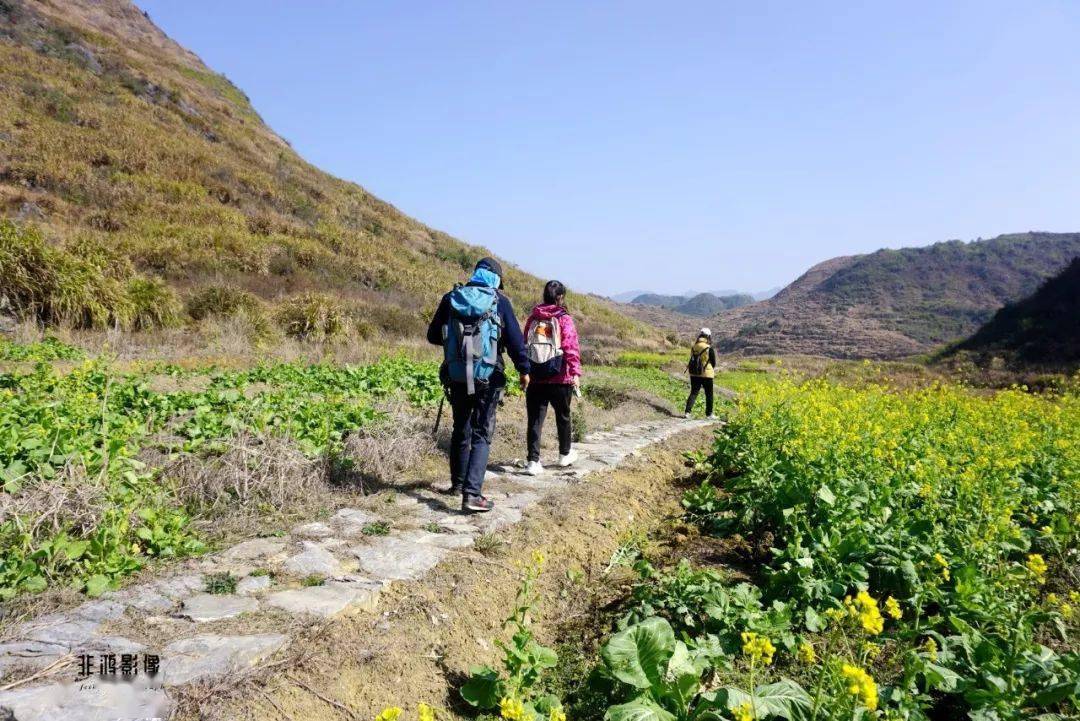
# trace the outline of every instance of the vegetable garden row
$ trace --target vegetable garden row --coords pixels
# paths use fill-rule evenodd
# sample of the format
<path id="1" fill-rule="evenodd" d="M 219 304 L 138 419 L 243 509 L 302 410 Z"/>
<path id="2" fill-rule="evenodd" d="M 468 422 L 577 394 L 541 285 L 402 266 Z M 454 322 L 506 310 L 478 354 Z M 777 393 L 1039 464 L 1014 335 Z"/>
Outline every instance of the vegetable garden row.
<path id="1" fill-rule="evenodd" d="M 1038 396 L 1017 388 L 988 395 L 945 384 L 917 390 L 785 380 L 759 382 L 745 392 L 709 453 L 692 458 L 706 478 L 682 499 L 688 518 L 709 534 L 766 539 L 767 555 L 748 559 L 750 581 L 735 582 L 721 569 L 695 567 L 685 561 L 673 569 L 657 569 L 644 557 L 636 561 L 638 580 L 587 678 L 567 688 L 551 681 L 559 659 L 533 639 L 526 620 L 536 571 L 527 570 L 501 669 L 478 668 L 460 693 L 470 703 L 510 721 L 581 719 L 644 721 L 939 719 L 1055 721 L 1080 717 L 1080 655 L 1078 649 L 1080 498 L 1080 397 L 1073 391 Z"/>
<path id="2" fill-rule="evenodd" d="M 4 512 L 0 522 L 0 601 L 25 591 L 39 591 L 54 583 L 71 584 L 96 595 L 152 558 L 183 555 L 203 550 L 203 543 L 193 535 L 185 509 L 176 500 L 167 481 L 139 458 L 150 448 L 161 452 L 213 454 L 238 433 L 287 436 L 308 456 L 332 454 L 339 450 L 345 434 L 380 418 L 374 401 L 399 393 L 416 407 L 436 404 L 441 396 L 436 364 L 393 359 L 362 367 L 273 363 L 244 370 L 194 369 L 157 365 L 138 371 L 120 372 L 102 360 L 86 360 L 72 369 L 58 370 L 46 361 L 78 359 L 79 350 L 53 341 L 24 346 L 5 344 L 0 353 L 9 360 L 38 361 L 30 371 L 0 373 L 0 479 Z M 40 507 L 29 499 L 80 495 L 96 495 L 100 512 L 88 527 L 84 519 L 66 520 L 66 508 L 50 509 L 58 520 L 43 525 Z M 154 381 L 169 380 L 176 390 L 154 390 Z"/>

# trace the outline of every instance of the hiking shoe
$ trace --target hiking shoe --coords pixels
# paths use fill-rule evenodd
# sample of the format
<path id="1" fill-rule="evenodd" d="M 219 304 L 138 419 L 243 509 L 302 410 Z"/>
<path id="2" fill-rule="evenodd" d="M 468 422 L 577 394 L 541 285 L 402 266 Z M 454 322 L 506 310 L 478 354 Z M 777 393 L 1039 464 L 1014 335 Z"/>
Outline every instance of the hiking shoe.
<path id="1" fill-rule="evenodd" d="M 558 466 L 563 468 L 571 466 L 578 460 L 579 456 L 578 452 L 575 450 L 571 450 L 570 452 L 564 455 L 560 455 L 558 462 Z"/>
<path id="2" fill-rule="evenodd" d="M 462 484 L 452 482 L 450 486 L 439 489 L 439 493 L 446 495 L 458 495 L 462 493 Z"/>
<path id="3" fill-rule="evenodd" d="M 482 496 L 464 495 L 462 505 L 462 511 L 469 513 L 479 513 L 488 512 L 492 510 L 494 506 L 493 502 Z"/>
<path id="4" fill-rule="evenodd" d="M 684 414 L 684 418 L 687 419 L 692 419 L 692 415 L 689 411 Z"/>
<path id="5" fill-rule="evenodd" d="M 543 473 L 543 465 L 538 461 L 530 461 L 525 467 L 523 471 L 524 474 L 533 476 L 537 476 Z"/>
<path id="6" fill-rule="evenodd" d="M 712 415 L 707 416 L 707 420 L 714 421 L 718 420 L 718 417 L 714 414 L 710 414 Z"/>

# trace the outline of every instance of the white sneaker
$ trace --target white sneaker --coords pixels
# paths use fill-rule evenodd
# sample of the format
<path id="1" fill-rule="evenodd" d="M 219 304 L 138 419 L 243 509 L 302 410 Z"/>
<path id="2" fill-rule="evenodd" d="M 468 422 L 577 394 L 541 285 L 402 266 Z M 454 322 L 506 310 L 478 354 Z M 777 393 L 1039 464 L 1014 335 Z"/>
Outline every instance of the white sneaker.
<path id="1" fill-rule="evenodd" d="M 578 452 L 575 450 L 571 450 L 567 455 L 560 455 L 558 462 L 558 467 L 568 467 L 574 464 L 578 460 L 579 456 Z"/>
<path id="2" fill-rule="evenodd" d="M 692 419 L 692 414 L 689 412 L 688 412 L 684 414 L 684 418 L 687 419 Z"/>
<path id="3" fill-rule="evenodd" d="M 718 417 L 715 414 L 707 416 L 707 420 L 714 421 L 718 420 Z"/>
<path id="4" fill-rule="evenodd" d="M 539 461 L 532 461 L 527 464 L 523 472 L 528 475 L 535 476 L 542 474 L 544 469 L 542 465 Z"/>

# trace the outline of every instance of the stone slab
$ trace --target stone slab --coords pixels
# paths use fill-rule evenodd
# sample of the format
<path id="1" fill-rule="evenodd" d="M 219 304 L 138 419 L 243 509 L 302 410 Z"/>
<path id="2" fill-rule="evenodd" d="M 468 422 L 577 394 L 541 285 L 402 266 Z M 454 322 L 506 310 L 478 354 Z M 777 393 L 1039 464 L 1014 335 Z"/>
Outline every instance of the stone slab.
<path id="1" fill-rule="evenodd" d="M 431 545 L 445 549 L 458 549 L 472 547 L 473 539 L 470 535 L 463 533 L 434 533 L 423 530 L 412 530 L 404 532 L 399 536 L 402 540 L 410 542 Z"/>
<path id="2" fill-rule="evenodd" d="M 359 560 L 361 569 L 366 573 L 378 579 L 397 580 L 408 580 L 420 577 L 438 563 L 448 551 L 439 547 L 407 541 L 391 536 L 380 538 L 368 545 L 355 547 L 351 550 Z"/>
<path id="3" fill-rule="evenodd" d="M 262 576 L 249 576 L 242 579 L 237 583 L 236 594 L 244 596 L 254 595 L 269 589 L 272 582 L 269 576 L 264 575 Z"/>
<path id="4" fill-rule="evenodd" d="M 71 681 L 14 689 L 0 693 L 0 708 L 9 708 L 17 721 L 98 721 L 117 719 L 164 719 L 169 717 L 173 704 L 162 688 L 152 680 L 141 675 L 130 681 L 107 681 L 92 677 L 81 682 Z"/>
<path id="5" fill-rule="evenodd" d="M 277 539 L 259 538 L 240 543 L 222 552 L 221 557 L 227 560 L 241 560 L 252 561 L 267 560 L 280 554 L 285 549 L 285 542 Z"/>
<path id="6" fill-rule="evenodd" d="M 210 594 L 204 593 L 185 599 L 182 608 L 178 614 L 195 622 L 206 622 L 220 620 L 234 617 L 244 613 L 253 612 L 258 609 L 258 600 L 249 597 L 230 594 Z"/>
<path id="7" fill-rule="evenodd" d="M 309 541 L 305 541 L 303 550 L 284 562 L 283 569 L 290 574 L 300 577 L 305 577 L 313 575 L 326 576 L 333 575 L 341 571 L 341 565 L 337 558 L 329 551 L 319 545 Z"/>
<path id="8" fill-rule="evenodd" d="M 364 610 L 374 610 L 377 605 L 380 592 L 381 584 L 366 581 L 362 582 L 345 581 L 341 582 L 330 581 L 322 585 L 276 592 L 265 597 L 264 602 L 267 606 L 277 608 L 296 615 L 312 615 L 326 618 Z"/>
<path id="9" fill-rule="evenodd" d="M 330 526 L 322 522 L 312 522 L 298 526 L 292 530 L 292 534 L 298 537 L 318 539 L 327 538 L 333 536 L 334 532 Z"/>
<path id="10" fill-rule="evenodd" d="M 199 680 L 218 677 L 248 670 L 271 656 L 286 645 L 288 638 L 281 634 L 264 634 L 237 636 L 224 636 L 208 634 L 176 641 L 166 646 L 161 655 L 161 669 L 165 686 L 177 686 Z"/>
<path id="11" fill-rule="evenodd" d="M 361 535 L 364 527 L 369 524 L 379 520 L 377 516 L 359 509 L 347 508 L 342 508 L 330 518 L 330 524 L 346 536 L 354 536 Z"/>

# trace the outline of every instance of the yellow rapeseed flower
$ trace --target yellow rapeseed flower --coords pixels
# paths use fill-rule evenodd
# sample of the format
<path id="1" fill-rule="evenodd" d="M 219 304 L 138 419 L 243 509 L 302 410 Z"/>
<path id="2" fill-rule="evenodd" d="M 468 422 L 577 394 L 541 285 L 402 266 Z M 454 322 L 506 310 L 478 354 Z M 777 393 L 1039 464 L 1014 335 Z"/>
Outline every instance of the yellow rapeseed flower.
<path id="1" fill-rule="evenodd" d="M 375 717 L 375 721 L 396 721 L 402 715 L 402 709 L 399 707 L 386 707 Z"/>
<path id="2" fill-rule="evenodd" d="M 549 714 L 548 721 L 567 721 L 567 717 L 564 711 L 560 708 L 552 708 Z"/>
<path id="3" fill-rule="evenodd" d="M 418 721 L 435 721 L 436 717 L 434 709 L 426 703 L 421 702 L 418 707 Z"/>
<path id="4" fill-rule="evenodd" d="M 814 663 L 816 659 L 816 653 L 813 645 L 807 642 L 802 642 L 797 649 L 796 653 L 796 657 L 799 662 L 809 665 Z"/>
<path id="5" fill-rule="evenodd" d="M 890 596 L 885 599 L 885 606 L 886 614 L 891 618 L 898 621 L 902 616 L 902 611 L 899 604 L 894 597 Z"/>
<path id="6" fill-rule="evenodd" d="M 864 669 L 845 663 L 842 667 L 842 674 L 848 684 L 848 692 L 857 698 L 859 702 L 869 710 L 873 711 L 877 709 L 878 701 L 877 686 L 873 679 Z"/>
<path id="7" fill-rule="evenodd" d="M 844 601 L 845 606 L 852 617 L 858 619 L 864 631 L 871 635 L 880 634 L 883 630 L 884 622 L 877 605 L 876 600 L 865 591 L 860 591 L 854 599 L 850 596 L 846 597 Z"/>
<path id="8" fill-rule="evenodd" d="M 734 708 L 732 711 L 735 721 L 754 721 L 754 715 L 752 705 L 749 703 L 742 703 Z"/>
<path id="9" fill-rule="evenodd" d="M 923 649 L 931 663 L 936 663 L 938 659 L 938 647 L 935 639 L 931 637 L 927 637 L 923 644 Z"/>
<path id="10" fill-rule="evenodd" d="M 1026 568 L 1034 575 L 1038 583 L 1044 583 L 1046 574 L 1048 568 L 1045 559 L 1039 554 L 1029 554 L 1025 563 Z"/>
<path id="11" fill-rule="evenodd" d="M 775 648 L 769 639 L 754 632 L 744 632 L 740 635 L 743 642 L 742 650 L 744 654 L 748 656 L 754 662 L 760 661 L 765 665 L 770 665 L 773 660 L 773 656 L 775 652 Z"/>
<path id="12" fill-rule="evenodd" d="M 522 702 L 514 697 L 508 696 L 500 700 L 500 716 L 507 721 L 524 721 L 525 715 L 524 706 Z"/>

